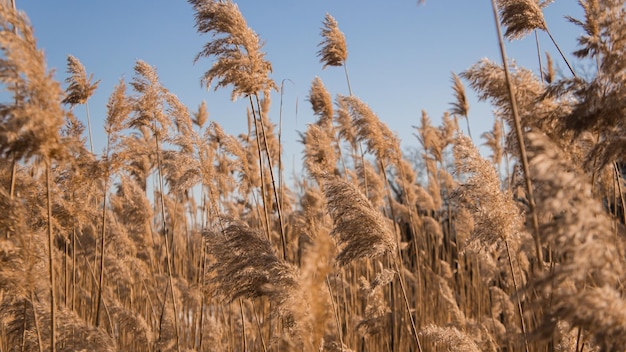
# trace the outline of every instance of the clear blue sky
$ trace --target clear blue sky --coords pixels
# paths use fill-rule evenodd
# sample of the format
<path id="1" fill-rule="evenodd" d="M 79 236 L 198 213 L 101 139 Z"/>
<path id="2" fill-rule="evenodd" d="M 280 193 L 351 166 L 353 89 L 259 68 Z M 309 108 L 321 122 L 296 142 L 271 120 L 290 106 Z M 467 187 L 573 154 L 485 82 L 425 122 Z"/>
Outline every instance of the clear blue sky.
<path id="1" fill-rule="evenodd" d="M 427 111 L 437 125 L 453 98 L 450 80 L 452 71 L 459 73 L 485 57 L 500 62 L 490 0 L 429 0 L 419 7 L 416 0 L 362 1 L 334 0 L 284 0 L 262 1 L 236 1 L 250 28 L 256 31 L 265 43 L 264 50 L 274 69 L 272 76 L 278 84 L 286 78 L 283 112 L 283 139 L 285 147 L 284 160 L 301 160 L 297 131 L 302 131 L 314 120 L 307 98 L 311 81 L 318 75 L 333 96 L 348 93 L 342 68 L 332 67 L 323 70 L 316 55 L 324 16 L 327 12 L 335 17 L 346 37 L 349 51 L 348 66 L 354 94 L 367 103 L 390 128 L 398 133 L 404 149 L 418 145 L 412 126 L 418 124 L 422 109 Z M 193 58 L 210 36 L 196 34 L 192 7 L 184 0 L 119 0 L 97 1 L 71 0 L 16 0 L 18 9 L 25 11 L 34 28 L 39 47 L 45 51 L 49 67 L 55 69 L 57 79 L 62 82 L 65 76 L 67 54 L 75 55 L 101 84 L 90 102 L 96 153 L 104 148 L 103 126 L 108 98 L 121 76 L 130 82 L 135 61 L 139 59 L 155 66 L 164 86 L 176 94 L 191 110 L 195 110 L 202 100 L 206 100 L 211 118 L 221 124 L 229 134 L 246 132 L 246 101 L 230 102 L 230 88 L 215 92 L 200 88 L 200 77 L 212 65 L 210 60 L 202 59 L 194 65 Z M 581 29 L 568 22 L 564 15 L 582 18 L 582 11 L 575 0 L 557 0 L 544 11 L 549 28 L 570 59 Z M 507 52 L 519 65 L 537 71 L 538 66 L 534 35 L 523 40 L 507 43 Z M 476 103 L 473 93 L 467 88 L 470 98 L 470 122 L 474 138 L 492 127 L 493 121 L 490 106 Z M 549 51 L 558 67 L 565 68 L 547 35 L 540 33 L 541 51 Z M 271 117 L 278 124 L 280 95 L 274 93 Z M 76 107 L 76 115 L 85 122 L 84 108 Z"/>

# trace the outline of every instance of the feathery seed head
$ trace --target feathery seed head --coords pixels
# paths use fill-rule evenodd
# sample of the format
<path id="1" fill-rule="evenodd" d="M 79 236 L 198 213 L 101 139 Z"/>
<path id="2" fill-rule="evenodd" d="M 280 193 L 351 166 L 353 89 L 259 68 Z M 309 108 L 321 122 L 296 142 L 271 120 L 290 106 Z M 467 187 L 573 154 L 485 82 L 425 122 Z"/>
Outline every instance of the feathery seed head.
<path id="1" fill-rule="evenodd" d="M 436 160 L 441 161 L 443 160 L 443 151 L 445 142 L 442 138 L 442 134 L 433 126 L 431 120 L 428 115 L 426 111 L 422 110 L 421 118 L 421 122 L 420 126 L 413 126 L 418 132 L 416 136 L 424 149 L 430 153 Z"/>
<path id="2" fill-rule="evenodd" d="M 377 257 L 389 251 L 393 252 L 396 247 L 395 236 L 387 219 L 378 211 L 374 209 L 366 197 L 352 184 L 337 177 L 322 174 L 323 189 L 327 202 L 328 211 L 335 224 L 331 234 L 337 241 L 341 249 L 337 257 L 338 264 L 342 266 L 356 259 Z"/>
<path id="3" fill-rule="evenodd" d="M 469 104 L 466 96 L 465 89 L 459 77 L 453 72 L 452 82 L 453 80 L 453 87 L 454 93 L 456 100 L 455 102 L 451 103 L 452 107 L 451 112 L 456 115 L 467 117 L 469 110 Z"/>
<path id="4" fill-rule="evenodd" d="M 578 326 L 588 332 L 601 351 L 614 351 L 621 350 L 626 344 L 626 302 L 621 292 L 610 285 L 583 289 L 574 294 L 564 296 L 560 299 L 555 299 L 554 313 L 550 315 L 553 321 L 562 319 L 569 322 L 574 327 Z"/>
<path id="5" fill-rule="evenodd" d="M 107 116 L 104 127 L 107 134 L 112 135 L 120 131 L 125 127 L 124 123 L 128 117 L 132 110 L 132 106 L 126 96 L 126 85 L 122 79 L 118 84 L 111 95 L 107 104 Z"/>
<path id="6" fill-rule="evenodd" d="M 352 124 L 356 131 L 357 140 L 365 142 L 369 151 L 375 155 L 381 162 L 390 159 L 394 163 L 401 158 L 401 154 L 397 137 L 377 116 L 366 103 L 362 102 L 359 98 L 352 96 L 344 96 L 338 95 L 337 100 L 343 101 L 352 120 Z"/>
<path id="7" fill-rule="evenodd" d="M 555 80 L 556 76 L 552 59 L 548 52 L 546 52 L 546 68 L 544 72 L 544 76 L 546 83 L 550 84 Z"/>
<path id="8" fill-rule="evenodd" d="M 168 112 L 174 122 L 175 126 L 179 133 L 187 137 L 192 133 L 193 129 L 193 123 L 190 112 L 185 105 L 180 101 L 176 95 L 170 92 L 165 92 L 165 100 L 168 106 Z"/>
<path id="9" fill-rule="evenodd" d="M 199 106 L 198 111 L 193 113 L 193 122 L 200 128 L 202 128 L 208 119 L 209 115 L 206 104 L 207 103 L 203 100 Z"/>
<path id="10" fill-rule="evenodd" d="M 491 163 L 481 157 L 476 148 L 467 137 L 461 136 L 457 140 L 454 147 L 454 152 L 457 170 L 458 172 L 469 176 L 466 182 L 459 186 L 454 192 L 454 197 L 458 199 L 473 213 L 476 224 L 472 239 L 477 239 L 486 244 L 493 244 L 500 240 L 511 238 L 516 238 L 522 226 L 522 219 L 518 207 L 514 204 L 511 194 L 500 190 L 500 182 L 495 169 Z"/>
<path id="11" fill-rule="evenodd" d="M 594 198 L 591 184 L 587 181 L 587 177 L 578 165 L 573 165 L 563 159 L 561 150 L 544 134 L 533 131 L 526 135 L 529 140 L 528 151 L 530 166 L 537 189 L 535 194 L 538 213 L 552 216 L 540 226 L 542 242 L 549 244 L 566 258 L 553 273 L 556 282 L 565 278 L 573 280 L 580 284 L 591 283 L 598 285 L 615 285 L 623 277 L 624 267 L 618 257 L 622 249 L 616 246 L 622 243 L 614 241 L 613 222 L 606 213 L 600 201 Z"/>
<path id="12" fill-rule="evenodd" d="M 216 294 L 232 302 L 240 297 L 252 298 L 267 297 L 277 308 L 276 314 L 284 319 L 287 329 L 296 330 L 300 328 L 298 319 L 303 317 L 302 307 L 305 303 L 297 268 L 277 256 L 269 239 L 260 231 L 251 228 L 241 221 L 235 220 L 226 220 L 225 227 L 220 232 L 206 231 L 203 234 L 209 253 L 214 257 L 215 261 L 209 268 L 209 282 L 215 285 Z"/>
<path id="13" fill-rule="evenodd" d="M 503 131 L 502 121 L 499 117 L 495 117 L 494 123 L 492 131 L 488 131 L 483 133 L 481 137 L 485 139 L 484 145 L 488 146 L 492 150 L 491 160 L 494 165 L 500 165 L 503 155 L 503 149 L 502 145 Z"/>
<path id="14" fill-rule="evenodd" d="M 502 25 L 506 27 L 505 37 L 510 40 L 516 39 L 520 39 L 529 33 L 536 29 L 544 30 L 547 29 L 543 14 L 542 9 L 547 3 L 540 4 L 538 0 L 498 0 L 499 7 Z"/>
<path id="15" fill-rule="evenodd" d="M 323 68 L 330 66 L 339 66 L 343 65 L 347 58 L 348 54 L 346 42 L 344 34 L 339 30 L 337 21 L 331 15 L 327 13 L 323 24 L 324 26 L 321 31 L 321 34 L 324 39 L 318 46 L 322 47 L 317 54 L 320 58 L 320 62 L 324 64 Z"/>
<path id="16" fill-rule="evenodd" d="M 338 158 L 333 147 L 334 143 L 328 134 L 317 125 L 313 124 L 308 126 L 307 131 L 301 135 L 303 144 L 305 148 L 304 152 L 305 164 L 311 175 L 315 175 L 322 172 L 334 173 L 338 159 Z"/>
<path id="17" fill-rule="evenodd" d="M 265 54 L 261 51 L 262 45 L 257 34 L 249 28 L 237 5 L 229 0 L 222 1 L 210 0 L 187 0 L 195 9 L 196 30 L 200 33 L 211 33 L 213 40 L 206 44 L 201 52 L 197 54 L 195 61 L 202 57 L 215 57 L 216 61 L 209 70 L 205 72 L 201 83 L 208 88 L 213 80 L 218 80 L 215 89 L 232 85 L 233 89 L 231 96 L 233 100 L 239 97 L 277 89 L 275 82 L 268 76 L 272 69 L 271 62 L 264 60 Z"/>
<path id="18" fill-rule="evenodd" d="M 552 125 L 555 115 L 564 114 L 569 108 L 569 104 L 565 104 L 549 97 L 545 98 L 545 88 L 540 79 L 530 70 L 518 67 L 513 63 L 510 67 L 511 79 L 514 83 L 515 89 L 515 97 L 523 128 L 533 126 L 541 129 L 545 132 L 556 129 Z M 488 59 L 483 59 L 462 73 L 462 77 L 468 80 L 471 86 L 477 93 L 480 100 L 489 100 L 496 108 L 496 113 L 504 117 L 506 122 L 512 125 L 513 116 L 503 67 Z"/>
<path id="19" fill-rule="evenodd" d="M 585 31 L 585 35 L 581 36 L 578 41 L 582 48 L 574 52 L 575 56 L 582 58 L 598 54 L 603 45 L 601 37 L 601 22 L 604 16 L 605 11 L 600 11 L 600 0 L 579 0 L 579 3 L 584 10 L 585 20 L 583 21 L 571 17 L 567 17 L 569 21 L 581 27 Z"/>
<path id="20" fill-rule="evenodd" d="M 171 120 L 167 116 L 164 111 L 165 105 L 165 98 L 168 92 L 161 84 L 155 68 L 141 60 L 137 60 L 136 64 L 134 68 L 135 74 L 131 83 L 136 92 L 141 94 L 133 99 L 135 115 L 130 122 L 131 127 L 149 127 L 155 135 L 160 136 L 166 134 L 168 129 L 171 124 Z"/>
<path id="21" fill-rule="evenodd" d="M 217 293 L 232 302 L 240 297 L 254 298 L 265 296 L 275 299 L 282 300 L 286 294 L 297 288 L 298 284 L 295 268 L 278 257 L 266 235 L 259 231 L 251 228 L 239 221 L 230 220 L 222 232 L 205 231 L 204 236 L 209 253 L 215 257 L 215 261 L 210 267 L 211 277 L 210 282 L 215 284 Z"/>
<path id="22" fill-rule="evenodd" d="M 311 87 L 308 100 L 310 102 L 315 115 L 319 116 L 318 124 L 325 129 L 328 130 L 332 127 L 333 111 L 332 98 L 319 77 L 316 77 L 313 81 Z"/>
<path id="23" fill-rule="evenodd" d="M 337 98 L 336 100 L 337 112 L 335 119 L 337 123 L 337 129 L 339 137 L 342 138 L 350 144 L 351 148 L 352 148 L 354 152 L 357 148 L 358 143 L 355 129 L 352 123 L 352 119 L 349 111 L 348 106 L 345 100 Z"/>
<path id="24" fill-rule="evenodd" d="M 73 105 L 80 104 L 84 104 L 91 96 L 97 87 L 100 81 L 92 83 L 93 77 L 93 73 L 87 78 L 86 72 L 84 67 L 78 59 L 71 55 L 69 55 L 67 59 L 68 64 L 67 71 L 72 76 L 66 78 L 65 82 L 70 84 L 66 90 L 67 95 L 63 102 L 65 104 L 69 104 Z"/>
<path id="25" fill-rule="evenodd" d="M 450 351 L 460 351 L 477 352 L 481 350 L 472 339 L 467 334 L 460 331 L 455 327 L 442 327 L 431 324 L 421 329 L 419 334 L 427 337 L 431 339 L 435 346 L 440 346 Z"/>
<path id="26" fill-rule="evenodd" d="M 17 160 L 24 158 L 29 158 L 36 155 L 48 157 L 62 154 L 59 131 L 64 123 L 64 112 L 60 104 L 63 94 L 59 83 L 53 80 L 52 73 L 47 70 L 43 51 L 37 49 L 33 31 L 25 15 L 19 13 L 8 6 L 0 6 L 0 47 L 2 51 L 2 56 L 0 74 L 0 81 L 4 86 L 4 90 L 14 97 L 10 102 L 0 104 L 0 155 L 13 153 Z"/>

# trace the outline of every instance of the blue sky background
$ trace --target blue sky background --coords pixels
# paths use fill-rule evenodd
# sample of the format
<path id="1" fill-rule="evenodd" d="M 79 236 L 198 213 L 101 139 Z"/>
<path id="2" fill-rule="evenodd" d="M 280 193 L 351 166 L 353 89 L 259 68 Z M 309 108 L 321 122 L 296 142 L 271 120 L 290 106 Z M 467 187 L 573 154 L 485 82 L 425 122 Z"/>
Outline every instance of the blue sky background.
<path id="1" fill-rule="evenodd" d="M 324 0 L 286 0 L 258 1 L 236 1 L 250 28 L 256 31 L 265 43 L 264 51 L 273 65 L 273 78 L 279 84 L 286 78 L 283 106 L 283 138 L 286 161 L 296 160 L 295 172 L 300 173 L 301 149 L 296 131 L 302 131 L 314 120 L 307 98 L 310 84 L 316 75 L 320 77 L 332 95 L 348 93 L 343 68 L 331 67 L 323 70 L 316 55 L 324 16 L 328 12 L 336 19 L 347 40 L 349 55 L 347 62 L 354 94 L 367 103 L 390 128 L 398 133 L 404 149 L 419 146 L 412 126 L 419 124 L 421 110 L 426 110 L 436 125 L 454 98 L 450 81 L 452 72 L 460 73 L 484 57 L 500 62 L 490 0 L 429 0 L 419 7 L 415 0 L 372 1 Z M 231 102 L 229 88 L 213 92 L 200 87 L 200 77 L 211 65 L 210 59 L 202 59 L 194 65 L 193 58 L 211 36 L 196 34 L 192 6 L 182 0 L 119 0 L 97 1 L 71 0 L 16 0 L 17 8 L 26 12 L 34 28 L 39 47 L 45 51 L 49 67 L 56 70 L 56 77 L 61 83 L 66 77 L 66 57 L 70 54 L 78 58 L 95 79 L 101 80 L 100 86 L 89 102 L 96 154 L 103 150 L 105 142 L 103 128 L 108 98 L 119 79 L 131 80 L 135 61 L 140 59 L 156 67 L 163 85 L 175 94 L 193 111 L 205 99 L 211 119 L 222 125 L 228 133 L 237 134 L 247 131 L 246 100 Z M 554 36 L 570 59 L 576 64 L 571 54 L 581 29 L 568 22 L 564 15 L 582 18 L 582 10 L 575 0 L 557 0 L 545 10 L 546 21 Z M 534 34 L 523 40 L 507 43 L 507 54 L 521 66 L 538 71 Z M 493 120 L 490 106 L 477 103 L 473 93 L 467 88 L 470 99 L 470 123 L 475 142 L 480 134 L 492 128 Z M 546 34 L 540 33 L 541 50 L 550 52 L 558 68 L 566 68 Z M 272 98 L 272 121 L 278 123 L 280 96 L 277 92 Z M 86 122 L 83 106 L 74 109 L 80 120 Z M 288 176 L 293 169 L 287 165 L 285 172 Z M 465 123 L 461 120 L 460 127 L 465 131 Z"/>

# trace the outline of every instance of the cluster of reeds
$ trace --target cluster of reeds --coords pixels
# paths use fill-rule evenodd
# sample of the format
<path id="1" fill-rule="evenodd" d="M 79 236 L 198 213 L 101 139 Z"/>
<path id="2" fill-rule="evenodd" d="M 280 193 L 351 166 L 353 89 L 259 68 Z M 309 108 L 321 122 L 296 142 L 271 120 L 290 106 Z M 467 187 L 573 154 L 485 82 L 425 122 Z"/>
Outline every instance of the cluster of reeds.
<path id="1" fill-rule="evenodd" d="M 350 95 L 331 95 L 318 77 L 313 79 L 308 97 L 316 120 L 302 134 L 304 169 L 292 186 L 282 182 L 281 141 L 270 116 L 272 90 L 277 89 L 259 39 L 232 1 L 191 0 L 198 31 L 212 37 L 196 57 L 214 60 L 201 82 L 232 89 L 232 99 L 247 99 L 250 131 L 237 136 L 226 134 L 217 121 L 209 121 L 205 103 L 191 110 L 160 82 L 156 69 L 144 61 L 136 61 L 131 81 L 121 80 L 109 97 L 105 124 L 106 148 L 102 155 L 93 151 L 91 124 L 87 114 L 89 142 L 85 143 L 83 123 L 73 114 L 75 105 L 86 105 L 98 85 L 76 57 L 69 56 L 65 92 L 48 70 L 25 15 L 5 5 L 0 6 L 0 79 L 6 98 L 0 109 L 0 351 L 439 351 L 626 351 L 625 251 L 626 97 L 625 89 L 626 13 L 624 0 L 581 0 L 584 19 L 570 19 L 583 29 L 575 56 L 596 61 L 597 69 L 593 77 L 554 76 L 550 63 L 538 73 L 510 65 L 502 38 L 519 39 L 534 31 L 549 31 L 542 12 L 550 1 L 502 0 L 492 2 L 502 53 L 499 61 L 482 60 L 453 78 L 454 103 L 436 127 L 425 111 L 414 131 L 422 151 L 416 160 L 403 155 L 398 138 L 364 101 L 351 94 L 347 68 L 347 40 L 330 14 L 322 22 L 319 56 L 322 68 L 343 65 Z M 486 159 L 458 127 L 458 117 L 471 121 L 463 80 L 494 107 L 494 129 L 482 136 L 493 155 Z"/>

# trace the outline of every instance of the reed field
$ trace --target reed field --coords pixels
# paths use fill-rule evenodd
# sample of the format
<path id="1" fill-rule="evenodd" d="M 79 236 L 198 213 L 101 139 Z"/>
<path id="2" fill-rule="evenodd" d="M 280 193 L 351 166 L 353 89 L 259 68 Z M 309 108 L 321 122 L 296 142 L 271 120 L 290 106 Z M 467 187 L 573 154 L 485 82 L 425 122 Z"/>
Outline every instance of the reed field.
<path id="1" fill-rule="evenodd" d="M 137 59 L 132 76 L 120 80 L 108 99 L 104 126 L 80 122 L 73 109 L 85 111 L 99 82 L 77 57 L 68 56 L 64 82 L 56 82 L 25 14 L 0 4 L 0 80 L 3 90 L 0 103 L 0 352 L 25 351 L 534 351 L 626 351 L 626 83 L 626 9 L 624 0 L 579 0 L 584 16 L 569 19 L 581 28 L 576 52 L 550 57 L 537 52 L 541 73 L 517 66 L 504 50 L 508 41 L 550 32 L 542 12 L 551 0 L 492 0 L 495 36 L 500 37 L 500 56 L 480 61 L 450 78 L 450 108 L 437 127 L 425 111 L 414 127 L 420 155 L 406 156 L 397 136 L 371 108 L 350 91 L 345 95 L 329 92 L 318 77 L 311 82 L 305 99 L 317 120 L 300 133 L 303 171 L 287 183 L 279 123 L 269 118 L 278 89 L 260 39 L 231 0 L 187 0 L 195 14 L 195 27 L 207 43 L 197 49 L 197 64 L 207 66 L 201 85 L 226 91 L 249 106 L 240 135 L 231 135 L 210 118 L 206 104 L 188 108 L 160 82 L 157 70 L 149 63 Z M 320 20 L 319 67 L 334 70 L 350 82 L 346 64 L 349 42 L 330 13 Z M 466 88 L 491 105 L 495 120 L 492 131 L 473 137 Z M 581 76 L 572 68 L 579 59 L 594 63 L 594 71 Z M 105 152 L 93 152 L 95 134 L 107 136 Z M 554 63 L 568 69 L 557 76 Z"/>

